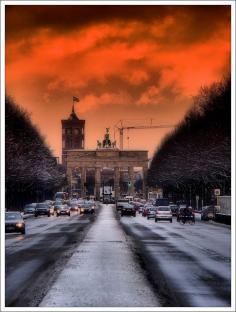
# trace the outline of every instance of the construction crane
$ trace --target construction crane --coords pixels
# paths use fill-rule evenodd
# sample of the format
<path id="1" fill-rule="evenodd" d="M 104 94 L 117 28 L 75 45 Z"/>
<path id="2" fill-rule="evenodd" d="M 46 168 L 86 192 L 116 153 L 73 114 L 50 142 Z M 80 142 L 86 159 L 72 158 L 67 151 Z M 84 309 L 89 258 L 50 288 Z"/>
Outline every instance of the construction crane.
<path id="1" fill-rule="evenodd" d="M 123 126 L 124 120 L 120 120 L 114 127 L 114 137 L 115 139 L 115 135 L 116 131 L 119 131 L 120 149 L 123 150 L 123 140 L 124 132 L 125 130 L 129 131 L 130 130 L 143 129 L 147 129 L 164 128 L 172 128 L 176 126 L 174 125 L 153 125 L 152 123 L 152 119 L 150 119 L 150 124 L 148 125 L 143 125 L 127 126 Z"/>

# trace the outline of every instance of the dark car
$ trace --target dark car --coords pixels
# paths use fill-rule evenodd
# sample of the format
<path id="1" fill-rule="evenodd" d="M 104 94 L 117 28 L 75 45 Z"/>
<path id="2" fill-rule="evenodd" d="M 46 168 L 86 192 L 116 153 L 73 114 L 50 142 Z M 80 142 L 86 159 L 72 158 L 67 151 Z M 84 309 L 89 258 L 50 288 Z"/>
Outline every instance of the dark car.
<path id="1" fill-rule="evenodd" d="M 121 211 L 122 207 L 128 203 L 129 203 L 129 200 L 127 199 L 119 199 L 118 201 L 117 199 L 116 205 L 116 209 L 117 211 Z"/>
<path id="2" fill-rule="evenodd" d="M 35 212 L 35 210 L 37 203 L 30 203 L 32 204 L 28 204 L 24 206 L 24 214 L 34 214 Z"/>
<path id="3" fill-rule="evenodd" d="M 40 215 L 47 215 L 49 217 L 54 214 L 54 207 L 50 205 L 47 203 L 39 203 L 36 205 L 35 212 L 35 217 L 38 217 Z"/>
<path id="4" fill-rule="evenodd" d="M 211 205 L 207 206 L 203 206 L 201 211 L 199 211 L 201 214 L 201 220 L 206 221 L 213 220 L 215 218 L 216 210 L 216 209 L 214 205 Z"/>
<path id="5" fill-rule="evenodd" d="M 62 204 L 60 205 L 56 205 L 55 208 L 56 214 L 58 218 L 61 215 L 66 215 L 70 216 L 70 207 L 66 204 Z"/>
<path id="6" fill-rule="evenodd" d="M 20 212 L 6 212 L 5 215 L 5 231 L 6 233 L 15 232 L 19 232 L 23 234 L 25 234 L 25 223 L 22 216 Z"/>
<path id="7" fill-rule="evenodd" d="M 134 206 L 128 203 L 124 204 L 121 208 L 121 216 L 127 215 L 131 215 L 135 217 L 136 217 L 136 210 Z"/>
<path id="8" fill-rule="evenodd" d="M 172 204 L 169 205 L 169 206 L 172 212 L 172 215 L 175 216 L 177 215 L 178 209 L 178 205 Z"/>
<path id="9" fill-rule="evenodd" d="M 95 203 L 89 202 L 85 202 L 83 205 L 83 213 L 87 214 L 88 213 L 93 214 L 95 211 Z"/>

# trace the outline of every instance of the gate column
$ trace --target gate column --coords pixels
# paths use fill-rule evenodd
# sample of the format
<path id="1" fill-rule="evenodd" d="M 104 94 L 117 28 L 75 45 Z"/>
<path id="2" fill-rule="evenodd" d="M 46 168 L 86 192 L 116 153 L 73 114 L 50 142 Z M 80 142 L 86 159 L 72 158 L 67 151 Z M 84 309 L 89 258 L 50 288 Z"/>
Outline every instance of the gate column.
<path id="1" fill-rule="evenodd" d="M 119 198 L 120 194 L 120 169 L 119 167 L 115 167 L 114 170 L 114 187 L 115 195 L 115 199 Z"/>
<path id="2" fill-rule="evenodd" d="M 130 195 L 133 195 L 134 193 L 134 182 L 135 184 L 134 170 L 133 166 L 129 166 L 131 167 L 128 167 L 129 181 L 131 182 L 131 186 L 129 187 L 129 191 Z"/>
<path id="3" fill-rule="evenodd" d="M 148 166 L 144 165 L 146 166 L 143 166 L 143 192 L 144 198 L 147 198 L 147 178 Z"/>
<path id="4" fill-rule="evenodd" d="M 100 167 L 96 167 L 95 170 L 95 195 L 97 200 L 100 200 L 100 195 L 101 179 L 101 171 Z"/>
<path id="5" fill-rule="evenodd" d="M 83 167 L 81 169 L 81 196 L 84 197 L 86 196 L 86 189 L 85 185 L 86 181 L 86 169 L 87 168 Z"/>

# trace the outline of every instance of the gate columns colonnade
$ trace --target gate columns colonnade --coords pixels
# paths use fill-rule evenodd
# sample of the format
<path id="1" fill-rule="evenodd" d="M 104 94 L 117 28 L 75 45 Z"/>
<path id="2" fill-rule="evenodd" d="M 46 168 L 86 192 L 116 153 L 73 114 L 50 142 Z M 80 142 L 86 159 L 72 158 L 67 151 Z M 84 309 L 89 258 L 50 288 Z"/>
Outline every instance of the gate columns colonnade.
<path id="1" fill-rule="evenodd" d="M 86 168 L 95 168 L 95 190 L 96 196 L 99 200 L 100 195 L 101 179 L 101 169 L 105 167 L 114 169 L 114 186 L 115 196 L 117 199 L 120 195 L 120 184 L 121 168 L 128 168 L 129 180 L 131 183 L 129 191 L 133 196 L 134 192 L 134 181 L 135 183 L 134 167 L 139 167 L 143 168 L 143 194 L 146 198 L 146 182 L 148 166 L 148 151 L 144 150 L 120 150 L 116 148 L 99 148 L 94 150 L 74 149 L 63 149 L 62 162 L 66 169 L 67 175 L 71 183 L 70 187 L 72 188 L 72 183 L 74 180 L 72 173 L 75 168 L 80 168 L 81 176 L 81 195 L 84 197 L 86 194 L 86 190 L 85 186 L 86 180 Z"/>
<path id="2" fill-rule="evenodd" d="M 101 180 L 101 169 L 100 167 L 96 167 L 95 170 L 95 195 L 98 200 L 100 198 L 100 194 Z"/>

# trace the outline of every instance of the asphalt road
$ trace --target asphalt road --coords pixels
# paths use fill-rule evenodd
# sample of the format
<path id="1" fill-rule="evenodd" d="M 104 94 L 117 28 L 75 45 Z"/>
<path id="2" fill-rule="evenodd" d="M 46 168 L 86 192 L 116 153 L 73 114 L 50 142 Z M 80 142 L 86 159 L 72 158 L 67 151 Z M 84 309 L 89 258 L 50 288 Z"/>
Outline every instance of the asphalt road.
<path id="1" fill-rule="evenodd" d="M 7 233 L 5 241 L 5 277 L 5 296 L 6 300 L 5 305 L 9 307 L 37 306 L 50 288 L 52 284 L 78 245 L 83 239 L 87 232 L 90 226 L 96 218 L 96 216 L 86 215 L 80 215 L 74 212 L 69 218 L 68 216 L 52 217 L 43 216 L 36 218 L 33 217 L 26 220 L 26 235 L 11 233 Z"/>
<path id="2" fill-rule="evenodd" d="M 199 222 L 194 225 L 188 224 L 183 225 L 178 223 L 174 217 L 173 223 L 165 222 L 161 222 L 155 223 L 153 219 L 148 220 L 140 215 L 136 217 L 121 217 L 121 223 L 126 233 L 134 242 L 134 250 L 148 273 L 150 281 L 156 286 L 160 295 L 164 301 L 164 305 L 194 307 L 226 307 L 230 306 L 231 294 L 231 253 L 230 226 Z"/>
<path id="3" fill-rule="evenodd" d="M 182 225 L 173 220 L 173 223 L 148 220 L 140 215 L 136 217 L 119 217 L 115 210 L 114 205 L 102 205 L 94 216 L 73 214 L 72 216 L 31 218 L 26 220 L 26 235 L 16 234 L 6 234 L 6 306 L 19 307 L 39 306 L 44 307 L 154 307 L 162 306 L 167 307 L 173 306 L 180 307 L 230 307 L 230 270 L 231 266 L 230 243 L 230 227 L 200 222 L 193 225 L 188 224 Z"/>

